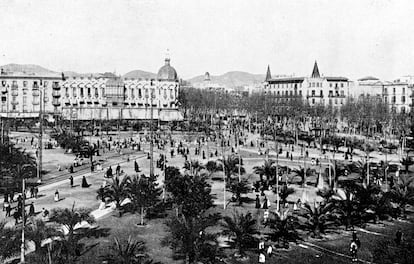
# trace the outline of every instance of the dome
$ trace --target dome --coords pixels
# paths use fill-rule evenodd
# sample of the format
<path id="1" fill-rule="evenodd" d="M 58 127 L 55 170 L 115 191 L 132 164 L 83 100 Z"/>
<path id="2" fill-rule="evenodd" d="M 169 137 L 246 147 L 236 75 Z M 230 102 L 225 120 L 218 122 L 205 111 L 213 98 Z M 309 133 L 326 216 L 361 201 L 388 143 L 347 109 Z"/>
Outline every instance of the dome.
<path id="1" fill-rule="evenodd" d="M 170 65 L 170 60 L 171 59 L 167 58 L 165 60 L 165 65 L 160 68 L 157 75 L 157 79 L 159 80 L 172 81 L 176 81 L 178 80 L 176 70 L 171 66 Z"/>

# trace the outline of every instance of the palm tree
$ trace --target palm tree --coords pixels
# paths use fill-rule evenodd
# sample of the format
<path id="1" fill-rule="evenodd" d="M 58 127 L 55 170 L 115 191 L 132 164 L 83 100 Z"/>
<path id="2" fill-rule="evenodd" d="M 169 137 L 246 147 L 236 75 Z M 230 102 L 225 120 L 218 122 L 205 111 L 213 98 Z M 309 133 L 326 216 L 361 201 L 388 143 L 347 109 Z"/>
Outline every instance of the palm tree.
<path id="1" fill-rule="evenodd" d="M 280 200 L 282 205 L 286 203 L 287 201 L 288 196 L 296 192 L 295 191 L 293 188 L 290 188 L 285 185 L 283 185 L 279 190 L 279 194 Z"/>
<path id="2" fill-rule="evenodd" d="M 41 249 L 42 247 L 42 241 L 43 241 L 48 238 L 55 237 L 63 237 L 63 232 L 59 231 L 57 227 L 53 225 L 46 225 L 46 223 L 40 219 L 31 218 L 30 222 L 26 227 L 26 233 L 27 239 L 33 241 L 35 245 L 35 250 L 37 251 Z"/>
<path id="3" fill-rule="evenodd" d="M 244 214 L 237 211 L 231 217 L 227 216 L 223 217 L 223 221 L 221 225 L 223 228 L 222 234 L 229 237 L 231 240 L 229 243 L 231 247 L 237 249 L 239 256 L 245 256 L 245 251 L 254 244 L 255 238 L 253 236 L 259 232 L 256 229 L 256 221 L 250 212 Z"/>
<path id="4" fill-rule="evenodd" d="M 188 172 L 189 170 L 190 175 L 194 175 L 198 176 L 201 170 L 205 168 L 204 167 L 198 160 L 192 160 L 190 161 L 186 161 L 184 165 L 184 167 Z"/>
<path id="5" fill-rule="evenodd" d="M 266 223 L 266 226 L 269 226 L 272 231 L 271 232 L 269 238 L 273 241 L 277 242 L 280 247 L 280 242 L 282 242 L 282 247 L 289 248 L 289 242 L 295 242 L 301 239 L 297 231 L 297 227 L 299 226 L 297 217 L 294 216 L 289 213 L 289 210 L 286 210 L 282 212 L 270 212 L 271 216 Z"/>
<path id="6" fill-rule="evenodd" d="M 81 233 L 75 233 L 75 226 L 85 221 L 92 224 L 95 220 L 90 214 L 91 210 L 86 208 L 75 208 L 75 202 L 71 208 L 56 208 L 52 209 L 50 217 L 50 221 L 54 222 L 63 226 L 67 231 L 67 235 L 65 235 L 66 238 L 61 245 L 60 249 L 62 254 L 66 256 L 65 257 L 69 263 L 74 263 L 79 255 L 82 245 L 78 243 L 81 238 Z"/>
<path id="7" fill-rule="evenodd" d="M 295 175 L 300 177 L 301 179 L 301 184 L 303 188 L 306 184 L 306 179 L 307 175 L 309 175 L 313 170 L 309 168 L 305 170 L 305 169 L 301 167 L 298 169 L 293 169 L 292 171 Z"/>
<path id="8" fill-rule="evenodd" d="M 243 201 L 243 197 L 240 195 L 248 193 L 250 189 L 248 180 L 246 179 L 241 180 L 243 181 L 239 181 L 234 179 L 230 182 L 229 186 L 230 188 L 229 189 L 231 193 L 233 193 L 234 200 L 240 204 L 238 205 L 242 205 Z"/>
<path id="9" fill-rule="evenodd" d="M 274 165 L 276 161 L 268 159 L 270 160 L 265 160 L 264 164 L 260 166 L 257 166 L 253 167 L 253 169 L 255 173 L 260 175 L 261 182 L 262 180 L 263 182 L 263 175 L 266 176 L 266 177 L 268 180 L 273 178 L 274 176 L 275 178 L 276 170 L 276 169 Z"/>
<path id="10" fill-rule="evenodd" d="M 227 180 L 230 180 L 231 176 L 235 174 L 238 174 L 239 170 L 239 166 L 240 168 L 240 173 L 244 175 L 245 171 L 244 167 L 240 167 L 239 163 L 239 159 L 237 156 L 233 155 L 231 155 L 224 159 L 219 159 L 219 161 L 222 165 L 224 167 L 225 173 Z M 241 165 L 243 165 L 243 163 L 241 160 Z"/>
<path id="11" fill-rule="evenodd" d="M 14 229 L 15 228 L 6 227 L 6 222 L 2 221 L 1 223 L 0 221 L 0 237 L 2 241 L 0 244 L 0 260 L 2 260 L 2 258 L 8 258 L 18 253 L 20 249 L 21 241 L 21 237 L 18 236 L 20 232 Z"/>
<path id="12" fill-rule="evenodd" d="M 407 205 L 413 205 L 414 203 L 414 186 L 413 188 L 412 184 L 414 181 L 414 177 L 401 177 L 400 175 L 400 183 L 394 185 L 390 192 L 390 196 L 392 201 L 398 204 L 401 211 L 402 216 L 405 217 L 406 215 L 406 209 Z"/>
<path id="13" fill-rule="evenodd" d="M 116 202 L 116 206 L 119 210 L 121 206 L 120 204 L 126 197 L 128 197 L 130 188 L 129 187 L 131 182 L 130 177 L 126 176 L 125 176 L 121 181 L 117 175 L 116 177 L 114 177 L 112 182 L 109 185 L 105 186 L 105 190 L 107 195 L 107 197 L 109 197 L 114 201 Z"/>
<path id="14" fill-rule="evenodd" d="M 321 234 L 325 234 L 326 231 L 332 227 L 337 225 L 336 216 L 333 212 L 334 204 L 330 203 L 327 204 L 323 203 L 319 205 L 315 204 L 312 206 L 305 202 L 304 207 L 305 211 L 302 216 L 306 218 L 306 220 L 303 225 L 304 228 L 310 232 L 312 237 L 320 238 Z"/>
<path id="15" fill-rule="evenodd" d="M 140 241 L 136 241 L 129 236 L 127 241 L 121 242 L 116 236 L 114 239 L 114 243 L 111 248 L 110 252 L 101 256 L 101 259 L 109 263 L 120 264 L 148 264 L 152 263 L 155 264 L 160 262 L 153 262 L 148 256 L 145 252 L 146 250 L 144 242 Z"/>

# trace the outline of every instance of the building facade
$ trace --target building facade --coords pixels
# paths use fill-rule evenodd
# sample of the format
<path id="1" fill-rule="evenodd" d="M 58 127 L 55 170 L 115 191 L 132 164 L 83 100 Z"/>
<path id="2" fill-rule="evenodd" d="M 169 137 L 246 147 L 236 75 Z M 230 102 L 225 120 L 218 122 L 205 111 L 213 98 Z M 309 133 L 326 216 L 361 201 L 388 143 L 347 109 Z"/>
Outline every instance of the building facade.
<path id="1" fill-rule="evenodd" d="M 0 117 L 19 118 L 30 118 L 39 117 L 41 107 L 46 116 L 46 117 L 60 114 L 61 108 L 61 83 L 64 77 L 60 74 L 47 74 L 37 75 L 24 73 L 10 72 L 6 72 L 2 70 L 0 74 L 0 89 L 1 93 L 0 112 Z"/>
<path id="2" fill-rule="evenodd" d="M 293 77 L 279 76 L 273 79 L 270 72 L 270 67 L 268 67 L 264 87 L 265 94 L 276 98 L 276 100 L 287 101 L 294 99 L 301 98 L 311 105 L 315 105 L 319 104 L 326 105 L 330 105 L 335 107 L 339 107 L 344 104 L 349 92 L 350 83 L 347 77 L 325 77 L 320 75 L 317 62 L 315 62 L 311 77 Z"/>
<path id="3" fill-rule="evenodd" d="M 139 120 L 158 119 L 162 121 L 177 121 L 182 120 L 182 116 L 178 109 L 177 101 L 180 85 L 176 71 L 170 64 L 170 58 L 165 58 L 165 65 L 159 69 L 156 79 L 128 79 L 108 73 L 95 77 L 72 77 L 56 76 L 52 77 L 40 76 L 16 76 L 12 74 L 0 75 L 2 96 L 0 112 L 2 116 L 27 118 L 39 116 L 40 106 L 39 108 L 40 93 L 43 92 L 44 104 L 43 113 L 58 115 L 63 119 L 74 120 L 101 120 L 122 119 Z"/>

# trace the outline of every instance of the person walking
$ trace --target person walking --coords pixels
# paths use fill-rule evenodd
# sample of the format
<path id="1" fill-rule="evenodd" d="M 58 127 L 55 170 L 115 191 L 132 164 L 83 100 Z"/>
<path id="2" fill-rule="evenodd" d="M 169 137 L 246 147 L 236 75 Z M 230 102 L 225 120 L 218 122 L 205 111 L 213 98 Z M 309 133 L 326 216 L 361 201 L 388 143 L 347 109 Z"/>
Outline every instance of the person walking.
<path id="1" fill-rule="evenodd" d="M 34 196 L 36 200 L 38 197 L 38 191 L 39 191 L 37 186 L 35 187 L 34 188 Z"/>
<path id="2" fill-rule="evenodd" d="M 54 201 L 57 202 L 59 201 L 59 192 L 60 191 L 56 190 L 54 196 Z"/>
<path id="3" fill-rule="evenodd" d="M 119 163 L 116 168 L 116 172 L 117 176 L 120 176 L 121 168 Z"/>
<path id="4" fill-rule="evenodd" d="M 11 215 L 11 206 L 9 202 L 7 201 L 4 202 L 4 206 L 6 213 L 6 217 L 10 217 Z"/>
<path id="5" fill-rule="evenodd" d="M 69 178 L 71 189 L 73 187 L 74 181 L 72 174 Z"/>
<path id="6" fill-rule="evenodd" d="M 83 176 L 82 181 L 82 188 L 87 188 L 91 185 L 88 184 L 85 176 Z"/>
<path id="7" fill-rule="evenodd" d="M 33 201 L 30 205 L 29 210 L 29 216 L 35 216 L 35 209 Z"/>

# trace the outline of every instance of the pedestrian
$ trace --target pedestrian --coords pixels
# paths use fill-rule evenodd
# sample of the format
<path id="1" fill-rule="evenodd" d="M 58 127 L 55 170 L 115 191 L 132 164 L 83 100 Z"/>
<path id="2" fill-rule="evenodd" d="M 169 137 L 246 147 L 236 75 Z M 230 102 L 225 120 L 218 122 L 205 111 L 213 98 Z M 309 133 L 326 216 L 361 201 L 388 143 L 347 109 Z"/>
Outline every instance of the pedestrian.
<path id="1" fill-rule="evenodd" d="M 268 200 L 266 196 L 265 195 L 262 208 L 264 209 L 268 209 Z"/>
<path id="2" fill-rule="evenodd" d="M 60 191 L 56 190 L 54 196 L 54 201 L 57 202 L 59 201 L 59 192 Z"/>
<path id="3" fill-rule="evenodd" d="M 268 220 L 269 216 L 269 211 L 267 210 L 265 210 L 264 215 L 264 223 L 266 224 Z"/>
<path id="4" fill-rule="evenodd" d="M 120 174 L 121 168 L 119 163 L 116 168 L 116 173 L 118 177 Z"/>
<path id="5" fill-rule="evenodd" d="M 6 217 L 10 217 L 11 215 L 10 216 L 11 210 L 11 206 L 9 202 L 7 201 L 4 202 L 4 207 L 6 211 Z"/>
<path id="6" fill-rule="evenodd" d="M 261 205 L 260 204 L 260 199 L 258 194 L 256 194 L 256 203 L 255 207 L 256 209 L 260 209 Z"/>
<path id="7" fill-rule="evenodd" d="M 82 181 L 82 188 L 87 188 L 91 185 L 88 184 L 85 176 L 83 176 Z"/>
<path id="8" fill-rule="evenodd" d="M 30 204 L 29 211 L 29 216 L 34 216 L 35 214 L 35 210 L 33 202 Z"/>
<path id="9" fill-rule="evenodd" d="M 293 156 L 294 155 L 290 154 L 290 160 L 293 161 Z"/>
<path id="10" fill-rule="evenodd" d="M 396 237 L 395 241 L 397 245 L 400 245 L 402 241 L 403 235 L 402 231 L 401 230 L 400 228 L 396 233 Z"/>
<path id="11" fill-rule="evenodd" d="M 19 210 L 16 210 L 13 214 L 13 216 L 15 220 L 15 225 L 17 225 L 19 220 L 20 216 Z"/>
<path id="12" fill-rule="evenodd" d="M 32 187 L 34 186 L 30 187 L 29 191 L 30 193 L 30 198 L 33 198 L 34 196 L 34 187 Z"/>
<path id="13" fill-rule="evenodd" d="M 134 162 L 134 168 L 135 172 L 139 172 L 139 166 L 136 160 Z"/>
<path id="14" fill-rule="evenodd" d="M 38 191 L 39 191 L 37 186 L 35 187 L 34 188 L 34 194 L 36 200 L 38 197 Z"/>
<path id="15" fill-rule="evenodd" d="M 70 182 L 71 189 L 73 187 L 74 181 L 72 174 L 69 178 Z"/>

